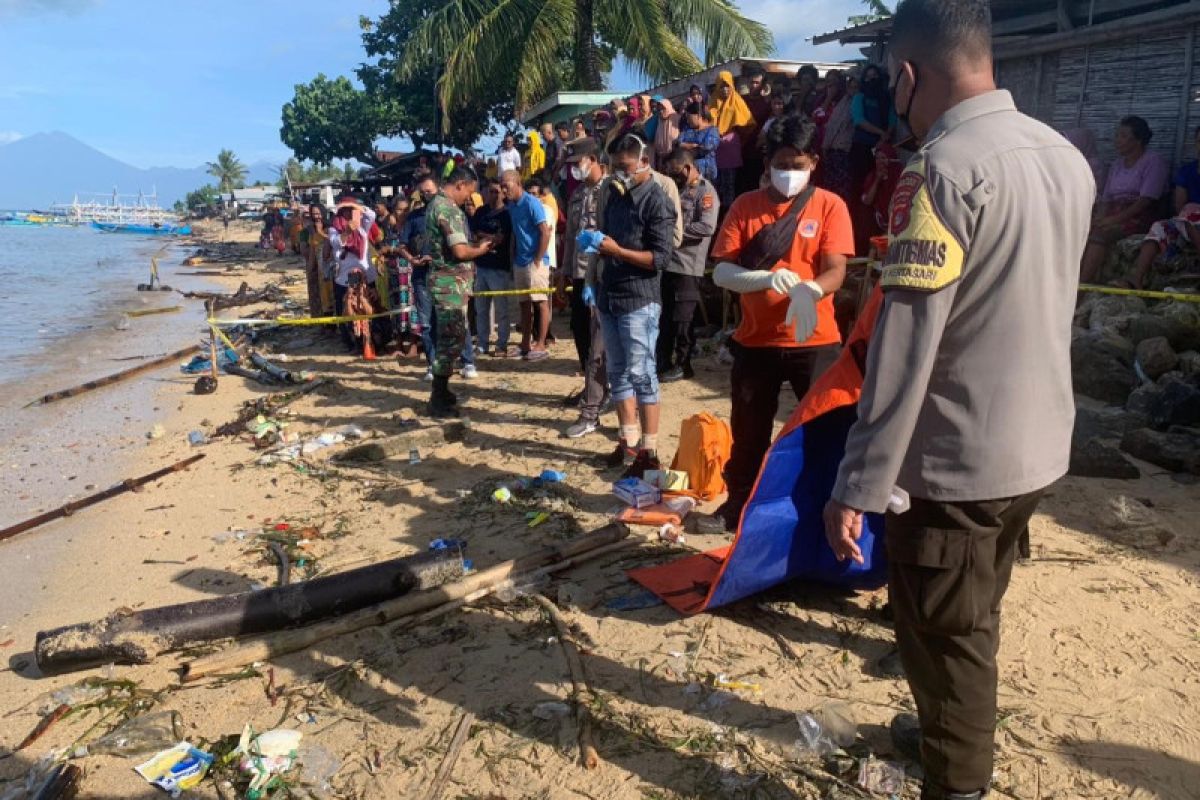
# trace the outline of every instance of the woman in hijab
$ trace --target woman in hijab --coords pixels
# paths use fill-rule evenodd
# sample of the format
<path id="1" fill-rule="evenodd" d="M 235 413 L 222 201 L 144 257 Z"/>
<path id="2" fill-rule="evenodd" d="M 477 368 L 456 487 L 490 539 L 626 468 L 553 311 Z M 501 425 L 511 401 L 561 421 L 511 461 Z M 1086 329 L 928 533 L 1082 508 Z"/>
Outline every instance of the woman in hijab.
<path id="1" fill-rule="evenodd" d="M 523 160 L 523 179 L 527 181 L 533 177 L 539 175 L 546 167 L 546 153 L 541 141 L 541 137 L 538 132 L 534 131 L 528 134 L 528 140 L 529 144 L 526 156 Z"/>
<path id="2" fill-rule="evenodd" d="M 670 100 L 661 97 L 657 102 L 656 125 L 653 138 L 656 163 L 662 163 L 674 147 L 680 135 L 680 115 L 675 110 Z"/>
<path id="3" fill-rule="evenodd" d="M 744 165 L 742 151 L 746 141 L 752 141 L 758 125 L 745 101 L 736 90 L 731 72 L 722 70 L 718 75 L 714 92 L 709 107 L 721 139 L 716 155 L 718 173 L 717 188 L 723 209 L 730 207 L 736 196 L 736 183 L 738 171 Z"/>

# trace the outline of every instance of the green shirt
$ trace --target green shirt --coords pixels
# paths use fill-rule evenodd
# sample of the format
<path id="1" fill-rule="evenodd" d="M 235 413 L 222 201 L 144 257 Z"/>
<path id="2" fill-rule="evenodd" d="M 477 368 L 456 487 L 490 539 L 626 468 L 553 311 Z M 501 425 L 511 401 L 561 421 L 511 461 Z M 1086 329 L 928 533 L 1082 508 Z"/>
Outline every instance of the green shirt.
<path id="1" fill-rule="evenodd" d="M 473 261 L 460 261 L 454 258 L 452 251 L 454 245 L 469 243 L 468 228 L 466 217 L 463 211 L 444 195 L 440 193 L 430 201 L 426 215 L 426 231 L 429 238 L 432 262 L 429 267 L 431 276 L 435 274 L 449 275 L 469 278 L 473 273 Z"/>

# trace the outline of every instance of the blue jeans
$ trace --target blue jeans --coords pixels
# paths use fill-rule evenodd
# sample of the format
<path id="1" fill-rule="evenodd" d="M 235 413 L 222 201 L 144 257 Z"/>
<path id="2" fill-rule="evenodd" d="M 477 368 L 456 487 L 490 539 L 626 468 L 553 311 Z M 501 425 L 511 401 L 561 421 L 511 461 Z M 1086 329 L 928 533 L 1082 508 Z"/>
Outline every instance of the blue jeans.
<path id="1" fill-rule="evenodd" d="M 612 401 L 619 402 L 635 396 L 639 405 L 650 405 L 659 403 L 659 389 L 655 358 L 661 308 L 660 304 L 651 303 L 632 312 L 616 314 L 600 311 L 600 318 L 607 357 L 607 369 Z"/>

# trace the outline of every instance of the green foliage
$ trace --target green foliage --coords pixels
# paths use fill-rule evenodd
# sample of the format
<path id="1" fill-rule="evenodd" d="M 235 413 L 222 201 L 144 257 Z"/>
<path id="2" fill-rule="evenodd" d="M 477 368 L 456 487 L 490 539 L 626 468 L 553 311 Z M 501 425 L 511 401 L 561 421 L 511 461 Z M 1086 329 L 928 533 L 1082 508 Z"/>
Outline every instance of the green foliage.
<path id="1" fill-rule="evenodd" d="M 345 168 L 351 166 L 347 163 L 346 165 L 305 163 L 293 157 L 288 159 L 286 163 L 278 168 L 279 178 L 275 184 L 281 189 L 287 189 L 289 180 L 292 184 L 305 183 L 314 183 L 331 179 L 343 179 L 346 173 Z"/>
<path id="2" fill-rule="evenodd" d="M 207 173 L 218 179 L 219 190 L 223 193 L 242 187 L 247 174 L 247 168 L 230 149 L 222 149 L 218 155 L 216 161 L 207 163 Z"/>
<path id="3" fill-rule="evenodd" d="M 221 203 L 221 194 L 215 186 L 209 184 L 188 193 L 182 202 L 185 210 L 188 210 L 210 206 L 215 206 Z"/>
<path id="4" fill-rule="evenodd" d="M 882 0 L 862 0 L 862 4 L 868 9 L 868 13 L 864 14 L 850 16 L 847 21 L 847 25 L 854 26 L 866 24 L 890 17 L 895 12 Z"/>
<path id="5" fill-rule="evenodd" d="M 331 80 L 321 73 L 310 83 L 296 85 L 293 99 L 282 107 L 281 139 L 295 154 L 297 158 L 327 165 L 335 159 L 356 159 L 375 165 L 374 141 L 387 132 L 393 110 L 375 94 L 355 87 L 348 78 L 341 76 Z"/>
<path id="6" fill-rule="evenodd" d="M 437 7 L 420 20 L 397 64 L 398 79 L 407 80 L 434 66 L 444 65 L 444 73 L 438 81 L 438 96 L 456 120 L 460 108 L 495 84 L 498 76 L 514 76 L 514 110 L 520 114 L 556 89 L 603 89 L 596 60 L 619 53 L 649 81 L 660 82 L 678 78 L 719 62 L 741 56 L 768 56 L 773 50 L 773 37 L 763 24 L 744 18 L 731 0 L 441 0 Z M 703 46 L 702 58 L 691 50 L 687 43 L 696 42 Z M 398 0 L 401 4 L 421 0 Z"/>

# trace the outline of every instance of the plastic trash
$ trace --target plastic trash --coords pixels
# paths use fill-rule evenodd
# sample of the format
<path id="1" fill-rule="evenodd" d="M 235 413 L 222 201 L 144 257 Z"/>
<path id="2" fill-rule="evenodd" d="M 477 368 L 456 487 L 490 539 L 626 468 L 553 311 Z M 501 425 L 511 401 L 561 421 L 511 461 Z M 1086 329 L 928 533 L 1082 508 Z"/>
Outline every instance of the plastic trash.
<path id="1" fill-rule="evenodd" d="M 756 694 L 761 694 L 763 690 L 761 684 L 732 679 L 724 674 L 718 674 L 714 680 L 714 686 L 723 689 L 727 689 L 737 691 L 747 691 Z"/>
<path id="2" fill-rule="evenodd" d="M 182 739 L 180 714 L 175 711 L 161 711 L 144 714 L 130 719 L 110 732 L 87 745 L 76 748 L 72 756 L 78 758 L 90 755 L 138 755 L 157 751 L 174 745 Z"/>
<path id="3" fill-rule="evenodd" d="M 495 490 L 492 494 L 493 499 L 497 502 L 503 504 L 509 503 L 512 499 L 512 492 L 508 487 L 502 486 Z"/>
<path id="4" fill-rule="evenodd" d="M 135 767 L 135 771 L 151 784 L 166 791 L 173 797 L 179 797 L 182 791 L 196 787 L 203 780 L 214 760 L 212 755 L 197 748 L 185 741 L 158 753 L 145 762 Z"/>
<path id="5" fill-rule="evenodd" d="M 91 685 L 84 683 L 78 683 L 50 692 L 48 699 L 39 707 L 39 713 L 42 717 L 52 712 L 61 705 L 73 707 L 102 699 L 107 695 L 109 690 L 103 686 Z"/>
<path id="6" fill-rule="evenodd" d="M 854 719 L 851 707 L 847 703 L 839 701 L 832 701 L 824 704 L 814 711 L 813 715 L 819 723 L 826 734 L 837 746 L 844 748 L 853 745 L 857 737 L 857 725 Z"/>
<path id="7" fill-rule="evenodd" d="M 565 482 L 567 477 L 566 472 L 550 469 L 544 469 L 538 478 L 544 483 L 558 483 Z"/>
<path id="8" fill-rule="evenodd" d="M 548 701 L 536 704 L 532 711 L 533 716 L 539 719 L 548 720 L 569 715 L 572 712 L 570 706 L 565 703 L 556 701 Z"/>
<path id="9" fill-rule="evenodd" d="M 409 464 L 421 464 L 421 457 L 418 448 L 411 448 L 409 455 Z"/>
<path id="10" fill-rule="evenodd" d="M 529 521 L 527 526 L 530 528 L 536 527 L 548 520 L 550 516 L 548 512 L 540 511 L 535 513 L 531 513 L 528 517 Z"/>
<path id="11" fill-rule="evenodd" d="M 633 611 L 662 605 L 664 601 L 654 593 L 646 589 L 632 594 L 612 599 L 605 603 L 607 609 L 619 611 Z"/>
<path id="12" fill-rule="evenodd" d="M 858 781 L 858 786 L 869 792 L 887 795 L 894 795 L 898 796 L 903 792 L 905 780 L 905 770 L 901 764 L 880 760 L 873 757 L 868 757 L 860 762 Z"/>
<path id="13" fill-rule="evenodd" d="M 278 776 L 289 771 L 295 763 L 303 734 L 293 729 L 272 729 L 255 736 L 248 723 L 240 736 L 238 747 L 232 752 L 239 757 L 239 769 L 252 778 L 245 794 L 246 800 L 258 800 L 269 795 L 272 790 L 282 783 Z"/>
<path id="14" fill-rule="evenodd" d="M 324 792 L 328 792 L 332 790 L 331 782 L 333 778 L 341 768 L 342 762 L 334 753 L 324 746 L 315 744 L 308 744 L 301 748 L 298 754 L 298 759 L 302 767 L 304 782 Z"/>
<path id="15" fill-rule="evenodd" d="M 679 527 L 670 523 L 666 523 L 659 528 L 658 533 L 659 540 L 674 544 L 684 544 L 686 539 L 684 531 Z"/>
<path id="16" fill-rule="evenodd" d="M 188 442 L 192 447 L 203 445 L 208 443 L 208 439 L 205 433 L 200 430 L 193 430 L 188 433 Z"/>
<path id="17" fill-rule="evenodd" d="M 339 434 L 347 438 L 361 439 L 366 437 L 367 433 L 363 428 L 356 424 L 347 424 L 336 429 L 335 433 Z"/>
<path id="18" fill-rule="evenodd" d="M 835 753 L 838 749 L 814 716 L 806 713 L 798 713 L 796 717 L 800 732 L 800 736 L 796 741 L 795 745 L 801 756 L 812 756 L 821 757 Z"/>
<path id="19" fill-rule="evenodd" d="M 165 428 L 160 424 L 155 424 L 146 435 L 148 439 L 153 440 L 162 438 L 165 434 Z"/>

